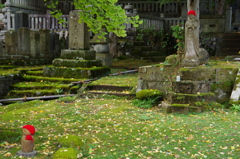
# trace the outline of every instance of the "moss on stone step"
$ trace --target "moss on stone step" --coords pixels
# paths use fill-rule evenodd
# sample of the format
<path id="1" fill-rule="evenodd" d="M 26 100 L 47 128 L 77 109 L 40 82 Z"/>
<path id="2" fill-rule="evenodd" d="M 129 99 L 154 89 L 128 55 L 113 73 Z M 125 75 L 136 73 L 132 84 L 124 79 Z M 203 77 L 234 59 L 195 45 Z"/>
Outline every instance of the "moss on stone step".
<path id="1" fill-rule="evenodd" d="M 99 60 L 79 60 L 63 59 L 54 59 L 52 63 L 54 65 L 52 66 L 59 67 L 78 67 L 87 68 L 95 66 L 97 67 L 101 66 L 101 61 Z"/>
<path id="2" fill-rule="evenodd" d="M 73 78 L 93 78 L 103 76 L 109 73 L 110 72 L 110 68 L 108 67 L 101 67 L 83 68 L 75 68 L 57 67 L 44 67 L 44 76 L 52 77 L 56 77 Z"/>
<path id="3" fill-rule="evenodd" d="M 41 82 L 40 81 L 44 82 L 45 81 L 54 82 L 58 82 L 69 83 L 79 81 L 80 79 L 72 78 L 66 78 L 60 77 L 62 78 L 52 77 L 48 77 L 36 76 L 24 75 L 23 77 L 25 81 L 37 81 Z M 83 79 L 81 79 L 81 80 L 85 80 Z"/>

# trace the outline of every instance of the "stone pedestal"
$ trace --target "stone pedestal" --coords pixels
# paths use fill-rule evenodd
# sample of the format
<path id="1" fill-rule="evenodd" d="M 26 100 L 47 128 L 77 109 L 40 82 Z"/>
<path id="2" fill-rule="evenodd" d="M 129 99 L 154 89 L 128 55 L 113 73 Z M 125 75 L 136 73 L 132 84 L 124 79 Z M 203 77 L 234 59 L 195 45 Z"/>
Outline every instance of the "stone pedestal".
<path id="1" fill-rule="evenodd" d="M 65 50 L 61 50 L 61 58 L 65 59 L 69 59 L 84 60 L 95 60 L 96 58 L 96 53 L 95 51 L 85 50 L 79 50 L 63 49 Z"/>
<path id="2" fill-rule="evenodd" d="M 34 157 L 37 153 L 35 150 L 31 152 L 22 152 L 22 150 L 21 150 L 17 152 L 17 155 L 28 158 L 29 157 Z"/>
<path id="3" fill-rule="evenodd" d="M 182 66 L 185 67 L 197 67 L 201 64 L 200 63 L 199 59 L 184 59 L 182 63 Z"/>

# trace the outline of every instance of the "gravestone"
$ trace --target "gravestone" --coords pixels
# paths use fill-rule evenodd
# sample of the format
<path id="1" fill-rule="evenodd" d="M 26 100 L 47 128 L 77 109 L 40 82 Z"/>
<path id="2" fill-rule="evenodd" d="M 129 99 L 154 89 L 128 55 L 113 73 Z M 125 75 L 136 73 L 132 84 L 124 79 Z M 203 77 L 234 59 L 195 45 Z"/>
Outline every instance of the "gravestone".
<path id="1" fill-rule="evenodd" d="M 17 11 L 15 14 L 14 19 L 15 17 L 15 30 L 17 31 L 19 28 L 24 27 L 28 28 L 28 14 L 21 11 Z"/>
<path id="2" fill-rule="evenodd" d="M 18 31 L 18 55 L 25 55 L 29 56 L 30 54 L 30 29 L 25 27 L 21 27 L 23 28 L 19 28 Z"/>
<path id="3" fill-rule="evenodd" d="M 69 49 L 65 49 L 61 50 L 61 58 L 55 59 L 52 62 L 53 66 L 48 66 L 44 67 L 43 74 L 44 76 L 55 77 L 74 78 L 78 79 L 85 78 L 93 78 L 105 75 L 110 71 L 110 68 L 106 67 L 102 67 L 100 60 L 96 60 L 96 52 L 93 50 L 89 50 L 90 46 L 90 34 L 86 25 L 86 24 L 81 23 L 81 24 L 78 23 L 79 19 L 79 11 L 71 11 L 69 17 L 70 17 L 69 24 Z"/>
<path id="4" fill-rule="evenodd" d="M 0 56 L 1 58 L 4 54 L 3 44 L 3 40 L 1 38 L 0 41 Z"/>
<path id="5" fill-rule="evenodd" d="M 30 56 L 33 57 L 39 57 L 40 55 L 40 44 L 39 46 L 40 40 L 40 35 L 38 31 L 30 31 L 30 40 L 31 38 L 30 43 Z"/>
<path id="6" fill-rule="evenodd" d="M 81 50 L 86 50 L 90 48 L 90 38 L 89 29 L 85 23 L 78 23 L 79 17 L 79 10 L 74 10 L 69 13 L 69 45 L 69 49 L 76 50 L 80 49 Z"/>
<path id="7" fill-rule="evenodd" d="M 61 57 L 63 58 L 67 58 L 71 57 L 76 59 L 95 60 L 96 56 L 96 55 L 95 51 L 89 50 L 90 46 L 90 36 L 89 29 L 85 23 L 78 23 L 79 17 L 79 10 L 74 10 L 69 13 L 69 49 L 65 49 L 61 50 Z"/>
<path id="8" fill-rule="evenodd" d="M 45 58 L 47 59 L 51 58 L 50 53 L 50 31 L 46 29 L 41 29 L 43 30 L 39 30 L 40 39 L 40 43 L 39 43 L 41 47 L 39 48 L 40 52 L 40 56 L 41 58 Z"/>
<path id="9" fill-rule="evenodd" d="M 17 36 L 17 32 L 15 31 L 9 30 L 11 31 L 7 31 L 5 34 L 5 54 L 8 55 L 15 55 L 17 54 L 18 40 Z"/>

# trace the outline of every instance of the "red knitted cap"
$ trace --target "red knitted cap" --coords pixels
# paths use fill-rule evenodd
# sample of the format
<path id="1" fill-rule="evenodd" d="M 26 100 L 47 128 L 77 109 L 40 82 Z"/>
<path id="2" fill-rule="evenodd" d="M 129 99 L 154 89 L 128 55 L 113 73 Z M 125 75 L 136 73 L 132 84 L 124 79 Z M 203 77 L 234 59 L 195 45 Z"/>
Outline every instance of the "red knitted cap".
<path id="1" fill-rule="evenodd" d="M 195 16 L 196 16 L 196 12 L 194 10 L 190 10 L 189 12 L 188 10 L 188 15 L 193 14 Z"/>
<path id="2" fill-rule="evenodd" d="M 27 129 L 33 136 L 35 133 L 35 127 L 31 125 L 26 125 L 21 128 L 23 128 Z"/>

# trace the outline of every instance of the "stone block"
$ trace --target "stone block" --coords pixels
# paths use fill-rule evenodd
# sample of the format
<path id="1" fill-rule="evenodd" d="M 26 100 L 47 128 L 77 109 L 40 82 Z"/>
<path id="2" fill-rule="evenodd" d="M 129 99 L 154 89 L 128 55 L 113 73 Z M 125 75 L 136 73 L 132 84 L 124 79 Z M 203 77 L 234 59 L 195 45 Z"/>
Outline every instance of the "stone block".
<path id="1" fill-rule="evenodd" d="M 61 50 L 61 58 L 66 59 L 70 59 L 85 60 L 95 60 L 96 58 L 96 53 L 95 51 L 85 50 L 76 50 L 65 49 Z"/>
<path id="2" fill-rule="evenodd" d="M 239 68 L 216 68 L 216 82 L 229 82 L 234 83 L 237 75 L 238 69 Z"/>
<path id="3" fill-rule="evenodd" d="M 186 80 L 197 81 L 201 81 L 214 82 L 216 77 L 215 78 L 216 74 L 216 70 L 215 68 L 199 67 L 192 67 L 187 68 L 185 67 L 186 68 L 182 68 L 178 71 L 180 72 L 181 80 Z"/>
<path id="4" fill-rule="evenodd" d="M 90 36 L 89 29 L 85 23 L 78 23 L 79 19 L 79 10 L 74 10 L 69 13 L 69 49 L 78 50 L 80 49 L 85 50 L 90 48 Z"/>
<path id="5" fill-rule="evenodd" d="M 22 27 L 18 29 L 18 55 L 28 55 L 29 57 L 30 53 L 30 29 L 28 28 Z"/>
<path id="6" fill-rule="evenodd" d="M 16 31 L 7 31 L 5 34 L 5 55 L 17 55 L 18 42 L 17 33 Z"/>
<path id="7" fill-rule="evenodd" d="M 76 60 L 60 59 L 55 59 L 52 61 L 52 65 L 55 67 L 78 67 L 85 68 L 94 67 L 92 66 L 98 67 L 102 66 L 101 63 L 101 61 L 99 60 Z"/>
<path id="8" fill-rule="evenodd" d="M 212 93 L 213 92 L 215 95 L 216 101 L 220 103 L 225 103 L 229 101 L 234 85 L 234 83 L 232 82 L 219 82 L 217 83 L 211 83 L 210 87 Z"/>
<path id="9" fill-rule="evenodd" d="M 200 101 L 200 102 L 203 101 L 207 101 L 209 102 L 217 100 L 215 98 L 215 97 L 214 93 L 204 93 L 190 94 L 186 94 L 176 93 L 172 95 L 172 103 L 180 104 L 184 104 L 188 103 L 190 105 L 194 105 L 196 101 L 197 102 Z"/>
<path id="10" fill-rule="evenodd" d="M 102 65 L 104 66 L 111 67 L 112 65 L 113 56 L 109 54 L 105 54 L 97 53 L 96 55 L 96 59 L 101 61 Z"/>

